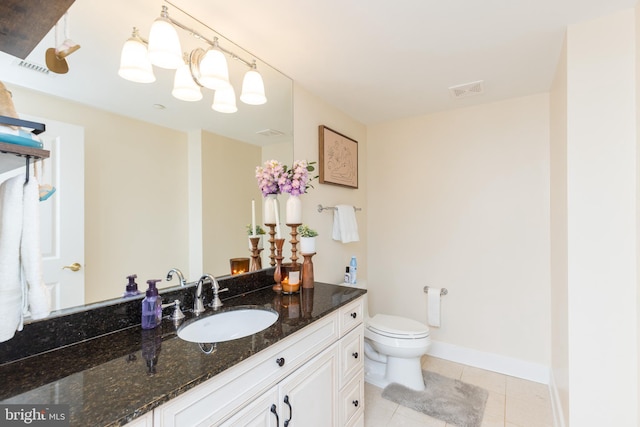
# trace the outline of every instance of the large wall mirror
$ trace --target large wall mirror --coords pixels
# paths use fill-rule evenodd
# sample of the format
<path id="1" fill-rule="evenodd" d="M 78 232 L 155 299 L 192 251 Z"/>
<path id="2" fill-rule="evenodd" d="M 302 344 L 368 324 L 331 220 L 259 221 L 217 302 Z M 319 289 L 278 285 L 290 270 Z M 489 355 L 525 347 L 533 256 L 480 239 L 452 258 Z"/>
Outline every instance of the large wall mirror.
<path id="1" fill-rule="evenodd" d="M 51 31 L 24 61 L 0 52 L 1 79 L 12 92 L 14 105 L 20 117 L 41 119 L 51 123 L 43 137 L 52 150 L 52 162 L 70 150 L 80 155 L 79 160 L 61 167 L 60 175 L 75 168 L 84 169 L 82 182 L 60 186 L 54 196 L 41 204 L 56 219 L 70 219 L 63 206 L 71 194 L 83 193 L 84 226 L 79 222 L 72 232 L 85 243 L 81 259 L 60 259 L 58 285 L 64 295 L 65 284 L 75 272 L 61 268 L 78 261 L 81 265 L 84 278 L 82 306 L 121 297 L 129 275 L 136 274 L 140 290 L 144 291 L 148 279 L 164 279 L 171 268 L 180 268 L 191 282 L 205 273 L 221 276 L 230 274 L 229 258 L 249 256 L 245 226 L 251 222 L 251 201 L 256 200 L 257 222 L 261 223 L 261 196 L 254 177 L 255 167 L 267 159 L 275 158 L 289 164 L 293 157 L 293 82 L 253 53 L 247 52 L 206 26 L 214 26 L 215 11 L 196 20 L 188 14 L 190 1 L 135 1 L 118 0 L 98 5 L 92 0 L 76 0 L 69 10 L 67 33 L 81 48 L 66 58 L 70 71 L 65 74 L 45 73 L 45 51 L 55 46 L 55 30 Z M 242 104 L 238 99 L 236 113 L 226 114 L 211 110 L 214 91 L 203 89 L 203 100 L 196 102 L 179 101 L 171 95 L 174 71 L 154 67 L 156 81 L 148 84 L 135 83 L 122 79 L 117 75 L 122 47 L 135 26 L 146 39 L 153 20 L 159 16 L 162 5 L 166 5 L 172 17 L 209 37 L 219 36 L 220 45 L 244 58 L 255 59 L 264 81 L 267 103 L 259 106 Z M 239 93 L 246 66 L 228 57 L 230 81 Z M 179 30 L 183 51 L 207 46 Z M 60 127 L 83 139 L 80 148 L 67 141 L 72 137 L 55 138 Z M 43 248 L 45 258 L 59 249 L 63 239 L 46 242 Z M 65 37 L 64 28 L 58 28 L 58 44 Z M 161 287 L 175 286 L 176 282 L 162 281 Z M 263 265 L 268 266 L 268 258 L 263 256 Z"/>

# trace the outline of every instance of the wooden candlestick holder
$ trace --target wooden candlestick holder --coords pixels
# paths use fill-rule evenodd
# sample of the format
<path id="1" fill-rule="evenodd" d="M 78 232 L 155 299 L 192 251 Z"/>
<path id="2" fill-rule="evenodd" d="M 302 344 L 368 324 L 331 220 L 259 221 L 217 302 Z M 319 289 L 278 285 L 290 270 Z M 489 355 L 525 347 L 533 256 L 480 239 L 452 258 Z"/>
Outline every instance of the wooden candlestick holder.
<path id="1" fill-rule="evenodd" d="M 276 257 L 275 252 L 275 242 L 276 228 L 276 224 L 274 224 L 268 223 L 270 224 L 265 224 L 269 229 L 269 235 L 270 237 L 268 241 L 270 244 L 270 256 L 269 254 L 270 262 L 270 267 L 274 267 L 276 263 L 275 258 Z"/>
<path id="2" fill-rule="evenodd" d="M 249 271 L 257 271 L 262 269 L 261 263 L 261 259 L 260 254 L 262 249 L 257 247 L 261 237 L 255 237 L 251 236 L 253 237 L 249 237 L 251 244 L 251 260 L 250 264 Z"/>
<path id="3" fill-rule="evenodd" d="M 275 258 L 276 260 L 276 264 L 274 274 L 274 279 L 275 283 L 272 289 L 277 292 L 281 292 L 282 290 L 281 279 L 282 281 L 282 262 L 283 258 L 282 253 L 282 249 L 285 239 L 281 238 L 279 239 L 275 239 L 276 254 Z"/>
<path id="4" fill-rule="evenodd" d="M 304 261 L 302 267 L 302 285 L 303 289 L 309 289 L 314 287 L 314 276 L 312 258 L 315 254 L 315 253 L 303 253 Z"/>
<path id="5" fill-rule="evenodd" d="M 297 251 L 297 245 L 299 241 L 297 238 L 298 234 L 298 227 L 302 224 L 290 224 L 285 224 L 291 228 L 291 234 L 290 232 L 291 238 L 290 242 L 291 244 L 291 261 L 293 266 L 298 265 L 297 260 L 298 260 Z"/>

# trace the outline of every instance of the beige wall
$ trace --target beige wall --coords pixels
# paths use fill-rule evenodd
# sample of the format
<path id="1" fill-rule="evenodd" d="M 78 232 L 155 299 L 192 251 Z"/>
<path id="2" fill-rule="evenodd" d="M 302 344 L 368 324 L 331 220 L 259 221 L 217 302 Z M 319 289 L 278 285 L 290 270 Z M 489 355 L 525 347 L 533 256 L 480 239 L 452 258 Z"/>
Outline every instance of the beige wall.
<path id="1" fill-rule="evenodd" d="M 260 164 L 262 152 L 260 147 L 206 132 L 202 133 L 202 198 L 203 244 L 203 271 L 217 276 L 230 273 L 229 257 L 250 257 L 245 226 L 251 223 L 251 203 L 252 197 L 256 202 L 256 222 L 261 223 L 260 194 L 254 177 L 256 165 Z M 241 206 L 245 209 L 229 209 L 229 206 Z M 221 247 L 225 248 L 226 257 L 221 256 Z"/>
<path id="2" fill-rule="evenodd" d="M 186 207 L 187 165 L 186 136 L 181 133 L 40 94 L 12 86 L 14 103 L 19 114 L 28 114 L 83 126 L 85 130 L 85 259 L 86 303 L 117 297 L 123 293 L 127 275 L 137 273 L 139 288 L 144 289 L 148 279 L 162 279 L 172 266 L 187 265 L 188 225 Z M 140 194 L 145 194 L 145 204 L 140 203 Z"/>
<path id="3" fill-rule="evenodd" d="M 344 275 L 345 268 L 353 254 L 358 258 L 359 277 L 364 281 L 367 274 L 367 243 L 370 238 L 367 219 L 370 213 L 367 203 L 367 194 L 368 180 L 367 135 L 365 126 L 327 104 L 298 85 L 294 85 L 294 159 L 305 159 L 309 161 L 318 161 L 318 125 L 325 125 L 358 141 L 359 171 L 359 189 L 354 189 L 326 184 L 319 184 L 317 179 L 312 182 L 314 188 L 301 197 L 303 205 L 303 222 L 320 232 L 317 241 L 317 254 L 313 257 L 315 280 L 331 283 L 341 283 Z M 360 241 L 345 244 L 331 239 L 333 220 L 333 214 L 329 211 L 318 213 L 315 207 L 319 204 L 332 207 L 338 204 L 347 204 L 364 208 L 356 214 L 359 229 Z"/>
<path id="4" fill-rule="evenodd" d="M 442 301 L 442 328 L 430 328 L 433 340 L 548 366 L 550 357 L 549 338 L 549 198 L 548 95 L 542 94 L 507 101 L 399 120 L 370 127 L 368 140 L 369 168 L 368 182 L 369 238 L 369 310 L 405 316 L 427 322 L 427 300 L 423 286 L 446 287 L 450 293 Z"/>
<path id="5" fill-rule="evenodd" d="M 636 59 L 637 53 L 635 11 L 631 9 L 569 27 L 567 37 L 567 182 L 568 279 L 569 417 L 574 426 L 638 425 L 638 329 L 637 234 L 636 229 L 637 201 L 637 164 Z"/>
<path id="6" fill-rule="evenodd" d="M 568 288 L 567 197 L 567 74 L 566 41 L 563 50 L 552 87 L 550 97 L 550 156 L 551 168 L 550 172 L 551 186 L 551 222 L 550 226 L 551 250 L 551 365 L 552 385 L 557 393 L 554 403 L 556 404 L 556 418 L 563 418 L 565 425 L 569 426 L 569 388 L 568 307 Z"/>

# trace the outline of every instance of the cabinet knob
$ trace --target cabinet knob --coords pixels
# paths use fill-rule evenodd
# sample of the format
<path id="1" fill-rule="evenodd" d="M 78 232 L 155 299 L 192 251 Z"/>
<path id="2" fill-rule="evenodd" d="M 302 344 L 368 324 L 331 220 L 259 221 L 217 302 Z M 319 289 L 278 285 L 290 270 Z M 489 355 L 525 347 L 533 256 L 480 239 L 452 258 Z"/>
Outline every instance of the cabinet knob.
<path id="1" fill-rule="evenodd" d="M 355 313 L 354 311 L 352 314 L 351 312 L 351 317 L 354 319 L 356 319 L 357 315 L 356 311 Z"/>
<path id="2" fill-rule="evenodd" d="M 353 354 L 352 352 L 352 355 L 356 360 L 359 356 L 358 352 L 354 352 Z"/>
<path id="3" fill-rule="evenodd" d="M 356 407 L 360 406 L 359 405 L 359 401 L 358 400 L 354 400 L 353 402 L 352 400 L 352 404 Z"/>
<path id="4" fill-rule="evenodd" d="M 278 358 L 276 361 L 276 362 L 280 367 L 284 366 L 285 362 L 285 359 L 283 358 Z"/>

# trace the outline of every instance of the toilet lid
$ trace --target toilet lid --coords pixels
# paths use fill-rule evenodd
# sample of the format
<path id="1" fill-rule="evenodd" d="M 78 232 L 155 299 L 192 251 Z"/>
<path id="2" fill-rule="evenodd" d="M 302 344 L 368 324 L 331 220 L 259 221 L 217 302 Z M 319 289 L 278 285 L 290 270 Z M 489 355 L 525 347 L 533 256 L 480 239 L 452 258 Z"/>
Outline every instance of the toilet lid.
<path id="1" fill-rule="evenodd" d="M 407 318 L 396 316 L 381 314 L 377 314 L 369 319 L 367 326 L 370 329 L 376 332 L 386 335 L 402 336 L 406 338 L 423 338 L 429 336 L 429 328 L 425 325 L 419 322 Z"/>

